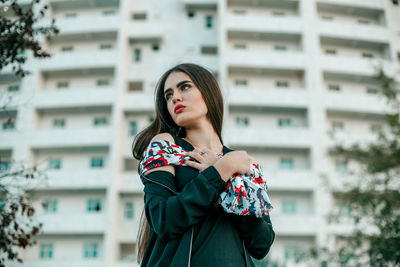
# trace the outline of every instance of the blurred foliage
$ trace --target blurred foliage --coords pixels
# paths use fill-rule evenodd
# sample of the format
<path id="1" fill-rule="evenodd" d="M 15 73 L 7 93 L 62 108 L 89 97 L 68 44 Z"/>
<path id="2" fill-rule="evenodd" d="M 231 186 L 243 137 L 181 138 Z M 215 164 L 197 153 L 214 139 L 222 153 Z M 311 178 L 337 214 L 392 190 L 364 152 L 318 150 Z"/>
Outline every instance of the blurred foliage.
<path id="1" fill-rule="evenodd" d="M 55 27 L 55 22 L 54 18 L 49 26 L 40 26 L 40 21 L 45 15 L 46 10 L 48 9 L 48 5 L 40 6 L 40 1 L 36 0 L 31 2 L 26 2 L 22 5 L 18 4 L 18 0 L 0 0 L 0 71 L 8 65 L 12 65 L 12 71 L 21 78 L 30 73 L 24 69 L 23 66 L 27 59 L 26 55 L 28 50 L 32 50 L 34 58 L 41 58 L 48 57 L 51 55 L 45 51 L 44 51 L 40 43 L 40 38 L 44 37 L 48 38 L 60 31 Z"/>
<path id="2" fill-rule="evenodd" d="M 353 162 L 360 166 L 360 170 L 356 172 L 356 176 L 341 190 L 334 190 L 337 202 L 348 208 L 345 216 L 337 212 L 330 215 L 328 222 L 347 224 L 353 227 L 349 234 L 340 235 L 334 252 L 326 247 L 314 247 L 309 251 L 302 254 L 301 261 L 310 261 L 315 266 L 400 266 L 400 124 L 399 115 L 400 111 L 399 86 L 397 80 L 387 76 L 381 68 L 376 75 L 376 79 L 379 83 L 381 89 L 379 95 L 385 99 L 389 111 L 385 115 L 385 126 L 375 131 L 376 141 L 364 144 L 354 144 L 347 146 L 340 144 L 336 145 L 329 153 L 334 156 L 341 157 L 346 163 Z"/>

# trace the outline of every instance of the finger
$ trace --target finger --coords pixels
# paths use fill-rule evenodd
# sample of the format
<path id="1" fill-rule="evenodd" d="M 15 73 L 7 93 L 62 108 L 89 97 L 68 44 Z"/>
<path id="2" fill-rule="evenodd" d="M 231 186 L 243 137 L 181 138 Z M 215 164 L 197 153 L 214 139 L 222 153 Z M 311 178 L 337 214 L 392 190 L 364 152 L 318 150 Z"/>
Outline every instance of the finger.
<path id="1" fill-rule="evenodd" d="M 186 161 L 185 164 L 190 167 L 200 170 L 202 169 L 202 168 L 201 164 L 193 161 Z"/>
<path id="2" fill-rule="evenodd" d="M 199 153 L 191 151 L 191 152 L 188 153 L 189 157 L 190 157 L 198 161 L 199 162 L 203 162 L 204 159 Z"/>

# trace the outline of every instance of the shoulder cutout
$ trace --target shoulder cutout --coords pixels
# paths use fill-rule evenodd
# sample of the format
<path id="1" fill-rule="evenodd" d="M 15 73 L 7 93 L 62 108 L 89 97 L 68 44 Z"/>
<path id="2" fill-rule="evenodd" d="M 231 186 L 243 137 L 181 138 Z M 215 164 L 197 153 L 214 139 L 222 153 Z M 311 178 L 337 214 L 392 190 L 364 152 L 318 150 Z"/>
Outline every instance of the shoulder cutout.
<path id="1" fill-rule="evenodd" d="M 171 143 L 175 144 L 175 143 L 174 139 L 170 133 L 162 133 L 158 134 L 151 139 L 150 143 L 154 141 L 161 140 L 165 140 Z M 163 166 L 149 170 L 144 173 L 144 175 L 146 175 L 154 171 L 165 171 L 169 172 L 174 175 L 175 175 L 175 171 L 174 166 L 170 165 L 166 165 L 168 166 Z"/>
<path id="2" fill-rule="evenodd" d="M 165 140 L 170 142 L 171 143 L 175 143 L 174 139 L 170 133 L 162 133 L 158 134 L 152 138 L 150 142 L 156 141 L 159 140 Z"/>

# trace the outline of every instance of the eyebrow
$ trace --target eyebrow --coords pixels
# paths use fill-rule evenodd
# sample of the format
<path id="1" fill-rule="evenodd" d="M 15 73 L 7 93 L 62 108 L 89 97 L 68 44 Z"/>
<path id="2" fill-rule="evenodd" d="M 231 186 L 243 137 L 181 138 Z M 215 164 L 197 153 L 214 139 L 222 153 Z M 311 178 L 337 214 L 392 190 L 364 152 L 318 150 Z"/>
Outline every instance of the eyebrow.
<path id="1" fill-rule="evenodd" d="M 185 80 L 180 82 L 175 86 L 178 87 L 179 87 L 184 84 L 191 81 L 187 80 Z M 172 89 L 170 88 L 166 89 L 164 92 L 164 96 L 170 91 L 172 91 Z"/>

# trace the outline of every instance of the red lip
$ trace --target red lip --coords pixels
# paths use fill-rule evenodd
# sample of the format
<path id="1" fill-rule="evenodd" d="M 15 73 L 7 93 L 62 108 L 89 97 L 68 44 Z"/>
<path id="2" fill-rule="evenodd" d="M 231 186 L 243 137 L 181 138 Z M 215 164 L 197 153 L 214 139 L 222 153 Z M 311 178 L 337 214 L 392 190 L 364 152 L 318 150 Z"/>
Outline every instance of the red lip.
<path id="1" fill-rule="evenodd" d="M 186 106 L 179 104 L 174 108 L 174 111 L 176 114 L 182 112 Z"/>

